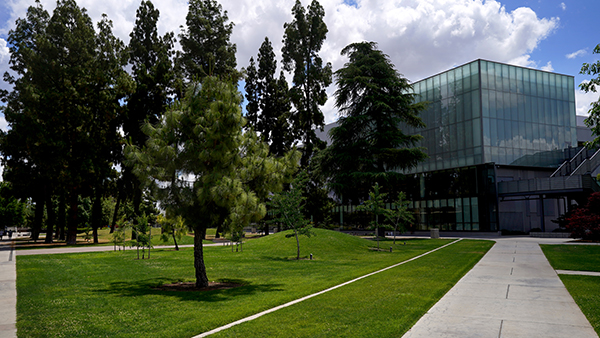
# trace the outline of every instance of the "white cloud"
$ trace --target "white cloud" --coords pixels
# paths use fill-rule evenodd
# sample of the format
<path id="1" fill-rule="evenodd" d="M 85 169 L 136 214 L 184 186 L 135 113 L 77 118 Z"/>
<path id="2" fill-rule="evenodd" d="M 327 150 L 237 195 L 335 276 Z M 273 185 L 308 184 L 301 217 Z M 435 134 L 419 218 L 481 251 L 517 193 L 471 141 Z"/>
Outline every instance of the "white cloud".
<path id="1" fill-rule="evenodd" d="M 577 51 L 566 55 L 566 58 L 571 59 L 573 59 L 577 57 L 585 55 L 587 53 L 585 49 L 581 49 Z"/>
<path id="2" fill-rule="evenodd" d="M 587 93 L 581 90 L 575 90 L 576 112 L 577 115 L 588 116 L 588 112 L 590 108 L 591 103 L 600 100 L 600 92 L 598 92 L 600 88 L 596 88 L 597 92 L 587 92 Z M 588 81 L 586 80 L 581 83 L 587 83 Z"/>
<path id="3" fill-rule="evenodd" d="M 447 69 L 479 58 L 537 68 L 537 64 L 530 56 L 531 52 L 558 27 L 559 18 L 539 18 L 532 9 L 523 7 L 507 12 L 500 2 L 493 0 L 405 0 L 401 1 L 367 0 L 357 0 L 355 6 L 346 4 L 341 0 L 320 0 L 326 14 L 325 19 L 329 32 L 320 54 L 324 61 L 332 63 L 334 71 L 342 67 L 346 59 L 340 55 L 341 49 L 350 43 L 367 40 L 378 42 L 380 49 L 390 56 L 397 69 L 413 82 Z M 266 35 L 272 41 L 277 57 L 280 58 L 283 34 L 283 23 L 292 21 L 291 10 L 295 0 L 220 0 L 224 10 L 228 10 L 229 18 L 235 25 L 232 38 L 238 49 L 237 59 L 239 68 L 247 66 L 250 56 L 256 55 L 259 47 Z M 135 20 L 135 13 L 140 0 L 78 0 L 79 5 L 87 8 L 95 23 L 104 11 L 114 23 L 114 33 L 127 43 Z M 185 24 L 187 9 L 187 0 L 153 0 L 154 6 L 160 10 L 159 31 L 162 35 L 169 30 L 179 34 L 179 26 Z M 8 24 L 0 23 L 0 27 L 7 28 L 2 33 L 13 27 L 17 17 L 24 17 L 27 7 L 32 2 L 24 0 L 10 0 L 11 18 Z M 327 123 L 338 118 L 331 98 L 323 108 Z M 55 0 L 40 0 L 50 13 L 55 6 Z M 0 70 L 6 67 L 7 60 L 1 60 Z M 335 90 L 333 85 L 328 88 L 330 98 Z M 310 0 L 302 0 L 305 6 L 309 4 Z"/>
<path id="4" fill-rule="evenodd" d="M 563 2 L 561 2 L 560 6 L 563 11 L 565 11 L 567 8 L 566 4 Z"/>
<path id="5" fill-rule="evenodd" d="M 546 65 L 540 68 L 541 70 L 550 72 L 554 71 L 554 69 L 550 60 Z"/>

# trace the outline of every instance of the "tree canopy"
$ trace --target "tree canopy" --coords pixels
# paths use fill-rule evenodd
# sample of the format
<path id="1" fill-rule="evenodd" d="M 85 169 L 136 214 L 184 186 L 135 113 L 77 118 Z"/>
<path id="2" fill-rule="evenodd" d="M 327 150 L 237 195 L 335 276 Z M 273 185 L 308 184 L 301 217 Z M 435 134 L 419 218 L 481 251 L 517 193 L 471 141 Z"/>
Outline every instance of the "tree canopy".
<path id="1" fill-rule="evenodd" d="M 314 130 L 318 128 L 322 129 L 324 125 L 324 116 L 320 108 L 327 100 L 326 88 L 331 84 L 332 78 L 331 63 L 324 64 L 319 54 L 326 37 L 328 30 L 324 21 L 325 11 L 317 0 L 313 0 L 308 7 L 308 11 L 302 6 L 301 2 L 297 0 L 292 10 L 293 20 L 289 23 L 284 24 L 284 34 L 282 52 L 284 70 L 292 73 L 293 77 L 292 87 L 289 94 L 294 107 L 292 118 L 294 129 L 302 143 L 303 154 L 301 162 L 302 167 L 307 166 L 315 147 L 322 148 L 326 145 L 318 139 Z"/>
<path id="2" fill-rule="evenodd" d="M 208 285 L 201 242 L 208 227 L 216 227 L 225 222 L 231 227 L 241 227 L 264 216 L 267 210 L 250 187 L 257 186 L 265 190 L 278 191 L 294 170 L 298 156 L 296 152 L 289 152 L 285 157 L 278 159 L 268 156 L 267 145 L 259 141 L 252 131 L 241 132 L 245 122 L 240 109 L 241 95 L 230 81 L 224 81 L 208 76 L 200 83 L 191 85 L 182 101 L 174 104 L 157 124 L 148 123 L 143 127 L 148 139 L 142 148 L 130 143 L 126 149 L 126 155 L 136 174 L 144 184 L 152 188 L 162 206 L 172 217 L 181 216 L 183 220 L 195 232 L 194 251 L 197 287 L 204 287 Z M 263 182 L 253 186 L 252 182 Z"/>
<path id="3" fill-rule="evenodd" d="M 190 0 L 188 12 L 186 19 L 186 24 L 179 36 L 182 52 L 178 54 L 178 67 L 186 81 L 198 80 L 209 75 L 237 80 L 236 59 L 235 55 L 237 48 L 230 40 L 234 24 L 228 21 L 227 11 L 223 11 L 221 6 L 216 0 Z"/>
<path id="4" fill-rule="evenodd" d="M 338 88 L 335 93 L 335 105 L 341 111 L 337 127 L 331 129 L 330 134 L 332 144 L 319 155 L 321 172 L 328 180 L 330 186 L 340 199 L 350 200 L 354 203 L 358 203 L 367 197 L 369 188 L 376 183 L 391 190 L 403 177 L 400 171 L 411 168 L 427 157 L 422 148 L 415 146 L 422 136 L 418 135 L 407 135 L 401 131 L 402 125 L 420 128 L 425 126 L 418 114 L 425 107 L 423 103 L 415 104 L 410 83 L 396 71 L 388 56 L 378 49 L 375 42 L 350 43 L 340 54 L 348 56 L 349 61 L 334 74 Z"/>
<path id="5" fill-rule="evenodd" d="M 588 112 L 589 116 L 585 120 L 586 125 L 591 128 L 592 132 L 595 136 L 595 139 L 588 143 L 588 147 L 597 147 L 600 143 L 600 98 L 596 101 L 591 103 L 591 106 Z M 596 92 L 596 86 L 600 86 L 600 61 L 597 61 L 591 64 L 587 63 L 583 63 L 580 73 L 581 74 L 591 75 L 596 76 L 589 81 L 581 83 L 579 88 L 586 92 Z M 600 54 L 600 44 L 598 44 L 593 51 L 594 54 Z"/>

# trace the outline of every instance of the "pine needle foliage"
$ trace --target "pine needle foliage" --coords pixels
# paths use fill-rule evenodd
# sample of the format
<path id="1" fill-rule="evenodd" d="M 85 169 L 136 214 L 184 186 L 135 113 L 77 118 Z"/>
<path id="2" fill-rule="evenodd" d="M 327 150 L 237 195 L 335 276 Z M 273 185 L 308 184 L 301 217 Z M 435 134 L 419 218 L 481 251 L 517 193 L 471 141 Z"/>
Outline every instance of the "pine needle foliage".
<path id="1" fill-rule="evenodd" d="M 282 190 L 282 183 L 289 181 L 299 159 L 299 153 L 295 151 L 288 152 L 285 156 L 277 159 L 268 156 L 268 146 L 260 141 L 252 130 L 241 132 L 245 122 L 240 109 L 241 95 L 231 81 L 222 81 L 209 75 L 199 84 L 192 84 L 183 100 L 172 107 L 157 125 L 147 124 L 143 128 L 149 139 L 142 149 L 131 144 L 126 147 L 126 155 L 140 181 L 152 189 L 157 199 L 169 215 L 181 216 L 186 224 L 194 231 L 194 251 L 197 287 L 204 287 L 208 285 L 202 247 L 202 242 L 207 228 L 215 228 L 224 224 L 234 231 L 262 218 L 266 212 L 265 206 L 257 196 Z"/>

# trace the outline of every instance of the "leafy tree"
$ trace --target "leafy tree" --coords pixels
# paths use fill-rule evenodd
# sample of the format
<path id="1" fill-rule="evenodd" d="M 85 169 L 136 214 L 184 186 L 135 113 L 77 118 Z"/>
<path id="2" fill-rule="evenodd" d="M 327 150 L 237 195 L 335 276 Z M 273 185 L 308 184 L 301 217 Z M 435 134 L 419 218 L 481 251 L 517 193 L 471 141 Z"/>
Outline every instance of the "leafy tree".
<path id="1" fill-rule="evenodd" d="M 394 226 L 394 245 L 396 242 L 396 233 L 400 228 L 400 232 L 406 231 L 405 224 L 413 222 L 414 218 L 413 214 L 408 210 L 409 201 L 406 200 L 406 196 L 404 192 L 400 192 L 396 200 L 392 209 L 389 209 L 385 215 L 386 219 Z"/>
<path id="2" fill-rule="evenodd" d="M 588 142 L 587 146 L 591 148 L 600 145 L 600 99 L 591 103 L 591 107 L 588 112 L 589 116 L 584 121 L 587 126 L 591 128 L 593 134 L 596 136 L 594 140 Z M 596 86 L 600 86 L 600 61 L 591 64 L 587 63 L 583 63 L 580 74 L 591 75 L 596 76 L 589 81 L 581 83 L 579 88 L 587 93 L 590 92 L 596 92 Z M 593 54 L 600 54 L 600 43 L 594 49 Z"/>
<path id="3" fill-rule="evenodd" d="M 230 42 L 230 38 L 234 24 L 228 22 L 227 11 L 223 11 L 221 6 L 216 0 L 190 0 L 186 22 L 186 27 L 181 27 L 182 31 L 179 35 L 179 40 L 183 51 L 178 54 L 178 66 L 184 78 L 188 81 L 199 80 L 208 75 L 219 77 L 230 78 L 236 82 L 238 75 L 236 68 L 236 45 Z"/>
<path id="4" fill-rule="evenodd" d="M 201 84 L 192 84 L 183 100 L 173 105 L 156 125 L 146 124 L 143 129 L 149 139 L 141 149 L 130 143 L 126 148 L 126 156 L 135 168 L 134 172 L 145 185 L 151 186 L 162 207 L 171 215 L 182 217 L 184 221 L 194 232 L 194 261 L 197 287 L 206 287 L 208 283 L 203 255 L 202 240 L 208 227 L 216 227 L 228 219 L 230 226 L 240 226 L 247 220 L 256 221 L 265 215 L 265 207 L 249 187 L 249 182 L 269 182 L 268 186 L 280 190 L 286 174 L 294 168 L 298 156 L 292 151 L 282 159 L 269 158 L 265 152 L 266 146 L 254 146 L 257 139 L 253 132 L 241 132 L 245 122 L 240 109 L 241 96 L 231 81 L 221 81 L 214 77 L 205 77 Z"/>
<path id="5" fill-rule="evenodd" d="M 308 178 L 306 172 L 302 171 L 294 180 L 290 185 L 290 189 L 276 194 L 272 198 L 270 204 L 273 208 L 274 217 L 273 221 L 283 223 L 286 229 L 292 229 L 294 233 L 286 235 L 286 237 L 295 237 L 297 245 L 297 255 L 296 259 L 300 260 L 300 250 L 299 235 L 304 235 L 308 237 L 314 234 L 312 230 L 312 225 L 309 220 L 305 218 L 303 211 L 305 200 L 303 196 L 303 190 Z"/>
<path id="6" fill-rule="evenodd" d="M 573 211 L 569 218 L 565 219 L 567 220 L 566 229 L 571 231 L 571 237 L 576 238 L 580 238 L 587 240 L 600 241 L 600 192 L 596 192 L 591 194 L 586 205 Z"/>
<path id="7" fill-rule="evenodd" d="M 369 193 L 369 199 L 365 200 L 363 204 L 358 206 L 357 210 L 361 211 L 365 211 L 370 213 L 376 218 L 370 223 L 371 227 L 375 229 L 375 236 L 377 240 L 377 248 L 379 251 L 379 226 L 380 228 L 379 219 L 379 215 L 386 217 L 388 212 L 385 208 L 385 199 L 387 195 L 386 193 L 381 193 L 380 188 L 377 182 Z"/>
<path id="8" fill-rule="evenodd" d="M 315 128 L 324 128 L 324 117 L 320 108 L 327 100 L 326 88 L 331 84 L 332 78 L 331 63 L 324 64 L 319 54 L 328 30 L 323 18 L 325 14 L 324 10 L 317 0 L 313 0 L 308 7 L 308 11 L 302 6 L 301 2 L 297 0 L 292 9 L 293 21 L 284 25 L 284 34 L 282 52 L 284 70 L 293 74 L 293 84 L 289 94 L 294 107 L 292 114 L 293 127 L 296 134 L 303 144 L 303 155 L 301 161 L 302 167 L 306 167 L 315 148 L 322 148 L 326 145 L 316 137 Z"/>
<path id="9" fill-rule="evenodd" d="M 115 252 L 118 245 L 120 251 L 122 246 L 124 251 L 125 247 L 125 231 L 127 227 L 125 222 L 120 221 L 119 227 L 118 225 L 115 231 L 111 234 L 111 241 L 114 245 L 114 250 Z"/>
<path id="10" fill-rule="evenodd" d="M 161 227 L 162 230 L 161 239 L 165 243 L 169 241 L 169 235 L 173 239 L 176 251 L 180 250 L 179 249 L 177 241 L 182 239 L 188 232 L 188 228 L 185 224 L 182 217 L 178 216 L 173 218 L 168 218 L 167 216 L 159 215 L 157 217 L 157 222 Z"/>
<path id="11" fill-rule="evenodd" d="M 131 225 L 132 231 L 135 235 L 135 240 L 133 244 L 137 246 L 137 257 L 139 260 L 139 254 L 140 246 L 142 249 L 142 259 L 144 259 L 145 249 L 148 248 L 148 259 L 150 259 L 150 249 L 152 248 L 151 239 L 151 227 L 149 221 L 149 216 L 143 214 L 142 216 L 138 216 L 136 221 Z"/>
<path id="12" fill-rule="evenodd" d="M 419 135 L 406 135 L 401 130 L 402 124 L 418 128 L 425 126 L 418 114 L 425 107 L 423 103 L 414 104 L 414 95 L 410 91 L 412 85 L 395 70 L 388 56 L 376 48 L 376 43 L 372 42 L 350 43 L 340 54 L 349 56 L 349 61 L 335 73 L 337 88 L 335 93 L 336 105 L 340 110 L 339 125 L 330 131 L 332 143 L 319 157 L 321 173 L 329 179 L 329 185 L 339 198 L 359 203 L 366 195 L 369 187 L 376 183 L 389 188 L 396 187 L 403 176 L 399 171 L 411 168 L 428 156 L 421 149 L 414 146 L 423 137 Z"/>

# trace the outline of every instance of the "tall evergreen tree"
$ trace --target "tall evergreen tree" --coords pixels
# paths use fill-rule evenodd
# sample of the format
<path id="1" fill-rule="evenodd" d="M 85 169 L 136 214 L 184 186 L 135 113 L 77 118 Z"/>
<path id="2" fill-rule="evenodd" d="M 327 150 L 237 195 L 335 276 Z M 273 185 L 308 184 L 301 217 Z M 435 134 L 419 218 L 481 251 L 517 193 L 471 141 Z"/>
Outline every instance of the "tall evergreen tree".
<path id="1" fill-rule="evenodd" d="M 414 104 L 414 94 L 410 93 L 411 86 L 406 78 L 402 77 L 395 69 L 388 56 L 376 49 L 377 44 L 373 42 L 352 43 L 344 48 L 341 54 L 349 56 L 349 61 L 335 73 L 337 88 L 335 95 L 336 106 L 340 111 L 341 116 L 336 127 L 329 132 L 333 143 L 320 155 L 321 170 L 329 180 L 329 184 L 338 196 L 357 204 L 366 198 L 370 187 L 376 184 L 389 189 L 399 183 L 403 176 L 399 171 L 411 168 L 427 157 L 422 148 L 415 147 L 416 143 L 423 138 L 419 135 L 406 135 L 401 131 L 402 124 L 418 128 L 425 126 L 418 114 L 425 108 L 423 103 Z"/>
<path id="2" fill-rule="evenodd" d="M 236 80 L 239 75 L 236 69 L 237 64 L 235 55 L 237 48 L 230 40 L 234 24 L 228 21 L 227 11 L 223 11 L 221 6 L 216 0 L 190 0 L 188 12 L 186 16 L 186 27 L 181 27 L 182 31 L 179 35 L 179 40 L 183 51 L 178 54 L 178 67 L 186 81 L 199 80 L 208 75 Z"/>
<path id="3" fill-rule="evenodd" d="M 123 128 L 126 138 L 130 139 L 137 147 L 145 144 L 147 137 L 140 128 L 147 120 L 151 123 L 157 123 L 161 117 L 170 101 L 170 96 L 173 91 L 174 73 L 172 61 L 174 40 L 174 36 L 172 32 L 167 33 L 162 37 L 158 35 L 157 25 L 160 14 L 151 1 L 142 1 L 136 12 L 136 20 L 134 28 L 130 34 L 129 53 L 129 63 L 132 67 L 132 72 L 135 83 L 135 90 L 127 99 L 127 113 L 123 121 Z M 116 206 L 121 206 L 121 202 L 125 197 L 126 191 L 133 195 L 134 213 L 140 217 L 140 205 L 142 197 L 142 191 L 138 180 L 131 172 L 131 168 L 125 165 L 119 186 L 118 200 Z M 114 214 L 119 214 L 117 209 Z"/>
<path id="4" fill-rule="evenodd" d="M 291 106 L 288 94 L 288 85 L 282 72 L 279 79 L 275 78 L 277 65 L 271 42 L 266 37 L 259 50 L 257 59 L 258 70 L 252 56 L 248 69 L 245 89 L 248 103 L 246 107 L 248 122 L 247 127 L 251 127 L 260 134 L 262 141 L 268 143 L 271 154 L 281 156 L 293 147 L 294 139 L 290 123 L 290 112 Z"/>
<path id="5" fill-rule="evenodd" d="M 67 194 L 70 211 L 68 225 L 68 243 L 75 243 L 78 223 L 77 214 L 78 196 L 88 192 L 104 174 L 108 161 L 99 159 L 105 156 L 100 154 L 113 137 L 109 128 L 117 113 L 119 94 L 125 77 L 111 66 L 118 68 L 117 53 L 113 52 L 119 48 L 117 41 L 112 35 L 108 20 L 100 23 L 100 35 L 96 34 L 91 20 L 84 9 L 79 8 L 74 0 L 60 0 L 51 18 L 38 2 L 36 6 L 28 9 L 27 19 L 18 19 L 16 28 L 9 33 L 9 42 L 11 46 L 11 68 L 19 77 L 4 76 L 13 86 L 13 91 L 4 97 L 7 104 L 4 111 L 10 129 L 3 138 L 3 155 L 8 166 L 27 163 L 34 179 L 39 179 L 38 192 L 35 196 L 37 209 L 41 211 L 44 201 L 51 201 L 43 194 Z"/>
<path id="6" fill-rule="evenodd" d="M 135 172 L 144 183 L 153 186 L 161 205 L 172 217 L 181 216 L 186 224 L 195 231 L 194 252 L 197 287 L 206 287 L 208 283 L 202 248 L 202 241 L 207 228 L 218 226 L 227 219 L 229 225 L 236 230 L 250 222 L 263 218 L 266 208 L 257 198 L 257 193 L 251 189 L 251 182 L 262 182 L 260 189 L 277 192 L 286 178 L 295 168 L 298 157 L 293 151 L 280 160 L 268 156 L 267 146 L 260 143 L 252 132 L 242 132 L 244 121 L 240 106 L 241 96 L 232 83 L 220 81 L 214 77 L 205 77 L 202 83 L 190 87 L 183 101 L 168 111 L 158 124 L 146 124 L 144 130 L 149 138 L 145 146 L 140 148 L 130 143 L 126 149 L 128 158 L 135 167 Z"/>
<path id="7" fill-rule="evenodd" d="M 332 83 L 332 72 L 330 62 L 324 65 L 319 53 L 327 34 L 328 30 L 323 18 L 325 14 L 324 10 L 317 0 L 313 0 L 306 11 L 299 0 L 297 0 L 292 10 L 293 22 L 284 24 L 284 33 L 282 53 L 283 57 L 283 69 L 293 74 L 293 83 L 290 92 L 290 97 L 294 107 L 292 118 L 295 132 L 303 144 L 303 154 L 301 162 L 303 168 L 307 166 L 315 148 L 322 148 L 326 145 L 316 137 L 315 129 L 324 127 L 324 117 L 320 108 L 327 100 L 326 88 Z"/>

